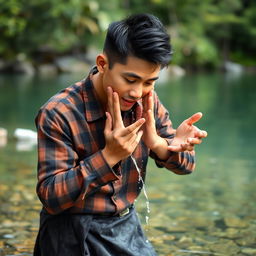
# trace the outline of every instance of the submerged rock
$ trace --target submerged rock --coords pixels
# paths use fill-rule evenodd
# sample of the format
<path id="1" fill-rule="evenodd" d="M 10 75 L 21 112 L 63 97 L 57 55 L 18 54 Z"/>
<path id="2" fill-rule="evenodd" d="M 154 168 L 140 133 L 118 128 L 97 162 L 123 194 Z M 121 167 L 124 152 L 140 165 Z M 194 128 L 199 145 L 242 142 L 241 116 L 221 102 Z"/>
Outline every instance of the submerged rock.
<path id="1" fill-rule="evenodd" d="M 249 233 L 245 232 L 247 233 L 242 233 L 242 238 L 236 240 L 236 243 L 241 246 L 245 246 L 249 247 L 250 246 L 254 247 L 256 244 L 256 236 L 254 231 L 254 233 L 252 232 L 247 232 Z"/>
<path id="2" fill-rule="evenodd" d="M 17 59 L 10 61 L 6 61 L 0 60 L 0 72 L 15 73 L 23 74 L 28 75 L 34 75 L 35 73 L 35 69 L 32 63 L 27 60 L 25 55 L 19 54 L 17 57 Z"/>
<path id="3" fill-rule="evenodd" d="M 38 66 L 37 69 L 38 74 L 39 74 L 43 76 L 56 76 L 58 74 L 58 70 L 56 66 L 52 64 L 42 64 Z"/>
<path id="4" fill-rule="evenodd" d="M 214 252 L 223 254 L 224 255 L 236 255 L 240 252 L 240 248 L 236 245 L 236 243 L 230 240 L 222 239 L 219 242 L 211 244 L 208 245 L 210 250 Z"/>
<path id="5" fill-rule="evenodd" d="M 239 229 L 229 228 L 224 231 L 220 231 L 212 232 L 212 236 L 213 235 L 216 237 L 226 238 L 233 239 L 238 239 L 242 237 L 242 235 Z"/>
<path id="6" fill-rule="evenodd" d="M 239 218 L 234 218 L 234 217 L 232 218 L 224 218 L 224 219 L 226 226 L 231 227 L 241 228 L 245 228 L 249 225 L 247 223 Z"/>
<path id="7" fill-rule="evenodd" d="M 63 56 L 65 57 L 60 57 L 56 59 L 55 63 L 58 68 L 60 72 L 82 72 L 86 73 L 89 69 L 89 65 L 83 61 L 79 60 L 80 59 L 70 56 Z"/>
<path id="8" fill-rule="evenodd" d="M 243 72 L 244 70 L 243 66 L 237 63 L 232 62 L 228 61 L 226 61 L 223 66 L 224 70 L 227 72 L 239 74 Z"/>
<path id="9" fill-rule="evenodd" d="M 256 248 L 244 248 L 240 251 L 243 253 L 249 255 L 256 255 Z"/>
<path id="10" fill-rule="evenodd" d="M 28 151 L 33 149 L 33 148 L 37 143 L 37 134 L 35 131 L 28 129 L 17 128 L 14 132 L 14 137 L 17 139 L 16 148 L 17 151 Z"/>
<path id="11" fill-rule="evenodd" d="M 28 140 L 37 141 L 37 133 L 35 131 L 28 129 L 17 128 L 14 132 L 14 137 L 19 140 Z"/>

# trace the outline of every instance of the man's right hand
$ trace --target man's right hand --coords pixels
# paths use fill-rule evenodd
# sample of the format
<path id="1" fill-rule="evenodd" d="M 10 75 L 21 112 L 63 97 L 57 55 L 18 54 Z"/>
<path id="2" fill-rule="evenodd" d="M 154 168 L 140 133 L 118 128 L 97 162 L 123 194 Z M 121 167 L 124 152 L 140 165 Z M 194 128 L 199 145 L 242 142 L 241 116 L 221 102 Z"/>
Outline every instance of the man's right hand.
<path id="1" fill-rule="evenodd" d="M 104 149 L 102 151 L 103 156 L 111 167 L 112 167 L 117 163 L 122 160 L 126 158 L 133 153 L 139 142 L 143 134 L 143 132 L 139 130 L 146 120 L 143 117 L 134 123 L 126 127 L 124 125 L 122 119 L 119 100 L 119 97 L 117 93 L 113 91 L 111 87 L 107 87 L 108 105 L 108 112 L 105 113 L 107 117 L 104 132 L 106 144 Z"/>

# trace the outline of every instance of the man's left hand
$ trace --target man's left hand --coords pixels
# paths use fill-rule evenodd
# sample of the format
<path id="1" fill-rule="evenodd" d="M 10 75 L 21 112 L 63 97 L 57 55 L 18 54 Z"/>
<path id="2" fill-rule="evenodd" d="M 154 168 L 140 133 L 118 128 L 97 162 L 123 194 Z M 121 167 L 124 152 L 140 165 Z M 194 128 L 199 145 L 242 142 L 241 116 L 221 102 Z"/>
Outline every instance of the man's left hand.
<path id="1" fill-rule="evenodd" d="M 168 150 L 176 152 L 190 151 L 194 151 L 194 146 L 198 144 L 201 144 L 203 138 L 207 137 L 207 132 L 202 130 L 201 130 L 195 126 L 193 124 L 197 122 L 201 119 L 203 113 L 199 112 L 198 112 L 182 122 L 178 128 L 177 128 L 175 137 L 172 141 L 171 145 L 168 146 Z"/>

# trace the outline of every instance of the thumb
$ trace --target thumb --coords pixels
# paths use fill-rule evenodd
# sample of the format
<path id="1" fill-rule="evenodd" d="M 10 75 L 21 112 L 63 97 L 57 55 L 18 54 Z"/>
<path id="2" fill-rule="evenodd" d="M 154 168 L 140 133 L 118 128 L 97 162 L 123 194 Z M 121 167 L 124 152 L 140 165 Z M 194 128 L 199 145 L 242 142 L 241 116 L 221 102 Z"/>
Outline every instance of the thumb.
<path id="1" fill-rule="evenodd" d="M 199 113 L 196 113 L 187 119 L 186 121 L 188 125 L 192 125 L 197 122 L 202 118 L 203 114 L 201 112 L 197 112 Z"/>
<path id="2" fill-rule="evenodd" d="M 104 132 L 105 134 L 111 132 L 112 130 L 112 118 L 109 112 L 106 112 L 106 120 Z"/>

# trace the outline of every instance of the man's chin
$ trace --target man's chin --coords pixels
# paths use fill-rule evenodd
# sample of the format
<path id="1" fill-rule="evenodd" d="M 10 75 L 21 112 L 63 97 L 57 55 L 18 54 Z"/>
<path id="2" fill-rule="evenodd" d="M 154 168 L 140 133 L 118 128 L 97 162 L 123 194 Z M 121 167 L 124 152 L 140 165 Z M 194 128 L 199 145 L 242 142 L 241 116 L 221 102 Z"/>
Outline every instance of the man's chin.
<path id="1" fill-rule="evenodd" d="M 123 112 L 131 110 L 133 106 L 130 107 L 126 106 L 121 106 L 120 108 L 122 112 L 123 110 Z"/>

